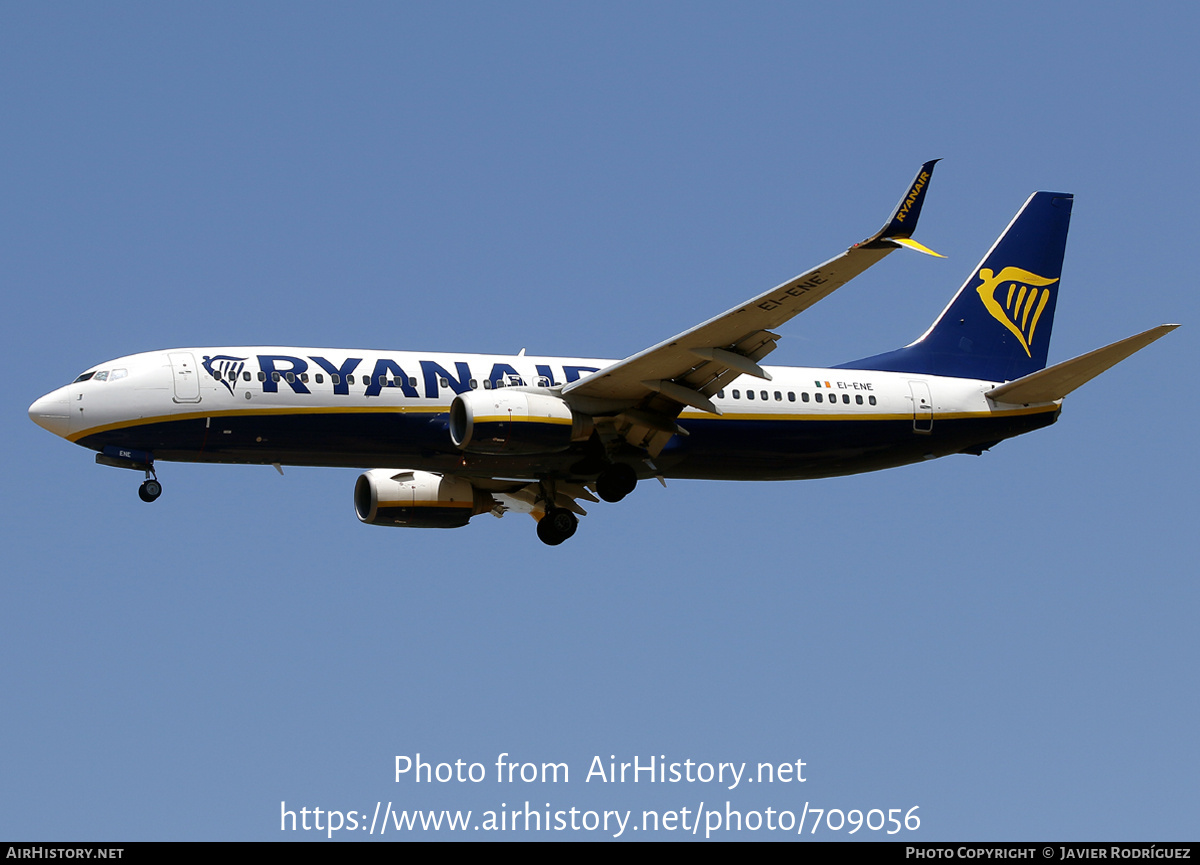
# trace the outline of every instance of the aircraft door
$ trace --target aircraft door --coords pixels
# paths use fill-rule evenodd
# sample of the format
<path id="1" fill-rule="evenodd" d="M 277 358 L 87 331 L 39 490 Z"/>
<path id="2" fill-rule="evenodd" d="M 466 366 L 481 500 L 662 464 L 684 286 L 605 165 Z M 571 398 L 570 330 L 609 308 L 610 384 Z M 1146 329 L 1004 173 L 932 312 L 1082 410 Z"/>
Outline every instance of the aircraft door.
<path id="1" fill-rule="evenodd" d="M 928 384 L 923 381 L 909 381 L 913 404 L 913 429 L 915 433 L 924 434 L 931 434 L 933 422 L 933 408 L 930 390 Z"/>
<path id="2" fill-rule="evenodd" d="M 201 401 L 199 375 L 192 353 L 188 352 L 171 352 L 169 356 L 173 379 L 174 389 L 174 402 L 179 403 L 197 403 Z"/>

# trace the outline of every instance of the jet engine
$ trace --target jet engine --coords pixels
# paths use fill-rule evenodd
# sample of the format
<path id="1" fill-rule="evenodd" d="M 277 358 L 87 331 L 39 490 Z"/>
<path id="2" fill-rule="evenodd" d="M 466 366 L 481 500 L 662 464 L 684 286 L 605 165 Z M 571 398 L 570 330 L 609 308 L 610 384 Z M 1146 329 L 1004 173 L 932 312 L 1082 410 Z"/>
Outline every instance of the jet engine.
<path id="1" fill-rule="evenodd" d="M 490 511 L 497 504 L 490 494 L 475 487 L 463 478 L 444 476 L 428 472 L 388 469 L 376 469 L 364 473 L 357 479 L 354 492 L 355 511 L 361 522 L 373 525 L 427 528 L 454 528 L 466 525 L 472 516 Z"/>
<path id="2" fill-rule="evenodd" d="M 592 418 L 576 413 L 561 397 L 506 388 L 470 391 L 458 395 L 451 404 L 449 430 L 454 446 L 470 453 L 493 454 L 541 454 L 567 450 L 573 442 L 587 441 L 593 430 Z"/>

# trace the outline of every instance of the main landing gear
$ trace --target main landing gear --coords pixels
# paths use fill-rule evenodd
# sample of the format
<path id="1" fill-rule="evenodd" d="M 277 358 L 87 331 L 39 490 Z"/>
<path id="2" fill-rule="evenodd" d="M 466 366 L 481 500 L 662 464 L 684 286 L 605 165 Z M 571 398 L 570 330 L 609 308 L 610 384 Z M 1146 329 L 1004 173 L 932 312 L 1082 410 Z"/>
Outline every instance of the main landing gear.
<path id="1" fill-rule="evenodd" d="M 632 467 L 624 463 L 612 463 L 599 474 L 596 484 L 596 490 L 601 499 L 607 502 L 614 503 L 620 501 L 634 490 L 638 480 L 636 472 Z"/>
<path id="2" fill-rule="evenodd" d="M 559 545 L 572 536 L 578 527 L 578 520 L 574 513 L 564 508 L 555 507 L 548 510 L 537 524 L 537 535 L 542 542 L 548 545 Z"/>
<path id="3" fill-rule="evenodd" d="M 142 501 L 149 503 L 154 501 L 162 494 L 162 485 L 155 477 L 152 469 L 147 469 L 146 474 L 146 478 L 140 486 L 138 490 L 138 494 Z"/>
<path id="4" fill-rule="evenodd" d="M 560 505 L 567 503 L 559 493 L 558 485 L 554 479 L 542 479 L 539 500 L 546 509 L 544 515 L 537 523 L 537 535 L 542 542 L 552 546 L 559 545 L 574 535 L 578 527 L 578 519 L 572 510 Z M 634 490 L 638 481 L 636 470 L 630 465 L 623 463 L 608 463 L 597 477 L 594 488 L 602 500 L 609 502 L 619 502 Z M 597 500 L 579 485 L 572 493 L 568 484 L 567 494 L 571 498 L 583 497 L 593 501 Z"/>

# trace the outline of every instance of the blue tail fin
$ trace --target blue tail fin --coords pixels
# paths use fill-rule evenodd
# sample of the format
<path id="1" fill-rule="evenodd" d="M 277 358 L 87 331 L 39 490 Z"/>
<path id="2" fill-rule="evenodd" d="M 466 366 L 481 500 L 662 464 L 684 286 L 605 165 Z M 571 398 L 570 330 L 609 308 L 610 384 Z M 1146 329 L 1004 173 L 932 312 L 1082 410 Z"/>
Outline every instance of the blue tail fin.
<path id="1" fill-rule="evenodd" d="M 1009 381 L 1045 368 L 1073 199 L 1072 195 L 1035 191 L 929 330 L 913 343 L 901 349 L 844 364 L 837 368 L 893 371 L 1000 381 Z"/>

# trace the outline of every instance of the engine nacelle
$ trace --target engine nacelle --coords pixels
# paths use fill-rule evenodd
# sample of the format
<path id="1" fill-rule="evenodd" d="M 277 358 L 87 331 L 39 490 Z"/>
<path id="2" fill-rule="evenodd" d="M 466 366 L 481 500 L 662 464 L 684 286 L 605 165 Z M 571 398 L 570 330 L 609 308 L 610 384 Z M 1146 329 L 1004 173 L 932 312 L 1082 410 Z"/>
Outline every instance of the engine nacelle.
<path id="1" fill-rule="evenodd" d="M 491 510 L 496 504 L 491 495 L 474 487 L 468 480 L 456 477 L 447 477 L 423 471 L 376 469 L 364 473 L 357 479 L 354 492 L 355 511 L 361 522 L 374 525 L 427 528 L 454 528 L 466 525 L 472 516 Z"/>
<path id="2" fill-rule="evenodd" d="M 506 388 L 498 389 L 469 391 L 458 395 L 451 404 L 449 429 L 451 440 L 456 447 L 471 453 L 496 454 L 541 454 L 567 450 L 572 443 L 587 440 L 593 430 L 592 418 L 575 413 L 561 397 Z"/>

